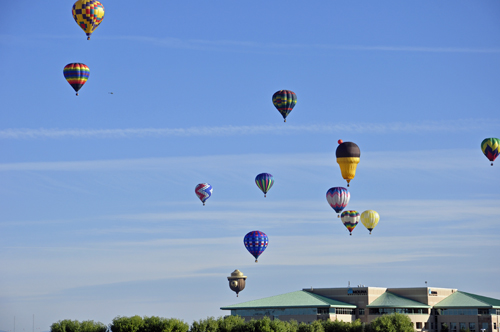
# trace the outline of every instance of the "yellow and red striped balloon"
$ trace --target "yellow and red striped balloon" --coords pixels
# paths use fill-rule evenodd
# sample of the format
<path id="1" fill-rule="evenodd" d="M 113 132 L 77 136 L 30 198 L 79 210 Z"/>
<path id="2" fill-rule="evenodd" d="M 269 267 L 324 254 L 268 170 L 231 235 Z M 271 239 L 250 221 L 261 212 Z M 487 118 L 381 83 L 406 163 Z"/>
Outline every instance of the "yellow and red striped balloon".
<path id="1" fill-rule="evenodd" d="M 66 79 L 76 92 L 77 97 L 78 96 L 78 92 L 83 85 L 87 82 L 90 72 L 89 67 L 82 63 L 70 63 L 64 67 L 63 74 Z"/>

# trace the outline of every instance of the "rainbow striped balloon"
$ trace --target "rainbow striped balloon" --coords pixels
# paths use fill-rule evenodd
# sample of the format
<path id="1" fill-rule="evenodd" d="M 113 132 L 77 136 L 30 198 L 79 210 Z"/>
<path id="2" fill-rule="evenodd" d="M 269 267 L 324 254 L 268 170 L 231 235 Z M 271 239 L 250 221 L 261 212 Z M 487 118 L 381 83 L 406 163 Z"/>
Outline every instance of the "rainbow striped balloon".
<path id="1" fill-rule="evenodd" d="M 352 210 L 348 210 L 343 212 L 342 211 L 341 218 L 342 222 L 347 229 L 349 230 L 351 236 L 352 232 L 360 220 L 360 214 L 358 211 Z"/>
<path id="2" fill-rule="evenodd" d="M 257 185 L 264 194 L 264 197 L 266 197 L 267 192 L 270 190 L 274 183 L 274 179 L 272 175 L 268 173 L 261 173 L 256 176 L 255 181 Z"/>
<path id="3" fill-rule="evenodd" d="M 78 92 L 81 88 L 87 81 L 89 77 L 90 73 L 89 67 L 82 63 L 70 63 L 64 67 L 63 72 L 64 76 L 68 82 L 73 88 L 76 92 L 77 97 L 78 96 Z"/>

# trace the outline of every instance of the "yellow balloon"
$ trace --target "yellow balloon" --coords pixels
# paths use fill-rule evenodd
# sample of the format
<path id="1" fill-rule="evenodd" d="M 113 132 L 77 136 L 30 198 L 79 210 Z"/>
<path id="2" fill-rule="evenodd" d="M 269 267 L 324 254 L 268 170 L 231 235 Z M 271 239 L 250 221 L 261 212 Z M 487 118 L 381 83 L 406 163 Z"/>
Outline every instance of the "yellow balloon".
<path id="1" fill-rule="evenodd" d="M 99 25 L 102 21 L 105 13 L 103 5 L 99 1 L 95 0 L 77 0 L 73 6 L 72 11 L 73 17 L 75 21 L 84 31 L 87 35 L 89 40 L 92 33 Z"/>
<path id="2" fill-rule="evenodd" d="M 378 223 L 380 218 L 379 214 L 376 211 L 372 210 L 365 210 L 361 215 L 361 221 L 364 226 L 371 232 L 375 227 Z"/>

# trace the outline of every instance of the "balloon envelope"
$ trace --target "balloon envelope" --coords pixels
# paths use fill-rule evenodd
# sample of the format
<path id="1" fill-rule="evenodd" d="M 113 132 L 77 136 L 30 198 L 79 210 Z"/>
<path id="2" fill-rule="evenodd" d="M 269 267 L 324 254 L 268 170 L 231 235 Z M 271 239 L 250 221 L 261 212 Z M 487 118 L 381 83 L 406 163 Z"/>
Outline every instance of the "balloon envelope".
<path id="1" fill-rule="evenodd" d="M 206 183 L 199 183 L 195 188 L 195 192 L 196 194 L 203 204 L 204 206 L 206 200 L 211 197 L 213 190 L 212 186 L 210 184 Z"/>
<path id="2" fill-rule="evenodd" d="M 78 95 L 78 92 L 81 88 L 87 81 L 89 77 L 90 73 L 89 67 L 82 63 L 70 63 L 64 67 L 63 72 L 64 76 L 68 82 L 73 88 L 76 92 L 76 95 Z"/>
<path id="3" fill-rule="evenodd" d="M 333 187 L 328 190 L 326 194 L 326 198 L 331 207 L 338 213 L 340 213 L 347 205 L 350 199 L 350 194 L 346 188 L 342 187 Z"/>
<path id="4" fill-rule="evenodd" d="M 351 142 L 344 142 L 339 144 L 336 150 L 336 158 L 341 170 L 342 176 L 347 182 L 349 187 L 350 180 L 354 179 L 357 166 L 360 160 L 360 149 L 355 143 Z"/>
<path id="5" fill-rule="evenodd" d="M 244 238 L 244 244 L 246 248 L 255 258 L 255 262 L 257 262 L 258 258 L 264 251 L 268 245 L 268 238 L 266 234 L 260 231 L 256 230 L 257 231 L 252 231 L 246 234 Z"/>
<path id="6" fill-rule="evenodd" d="M 379 214 L 376 211 L 372 210 L 366 210 L 361 214 L 360 219 L 363 225 L 369 230 L 369 231 L 371 235 L 371 232 L 375 227 L 378 223 L 380 218 Z"/>
<path id="7" fill-rule="evenodd" d="M 360 218 L 360 213 L 354 210 L 348 210 L 343 212 L 342 211 L 341 218 L 342 222 L 347 229 L 349 230 L 350 234 L 351 236 L 352 232 L 356 226 L 359 222 Z"/>
<path id="8" fill-rule="evenodd" d="M 278 110 L 283 117 L 286 123 L 286 118 L 295 106 L 297 102 L 297 97 L 295 93 L 289 90 L 279 90 L 273 94 L 272 100 L 274 105 Z"/>
<path id="9" fill-rule="evenodd" d="M 267 193 L 270 190 L 274 183 L 274 179 L 272 175 L 268 173 L 261 173 L 256 176 L 255 181 L 257 185 L 264 194 L 265 197 Z"/>
<path id="10" fill-rule="evenodd" d="M 487 138 L 482 141 L 481 146 L 482 151 L 485 156 L 491 161 L 491 165 L 493 165 L 493 161 L 496 159 L 500 152 L 500 139 L 496 138 Z"/>
<path id="11" fill-rule="evenodd" d="M 105 11 L 103 5 L 99 1 L 95 0 L 79 0 L 74 3 L 72 10 L 73 17 L 75 21 L 82 29 L 86 33 L 88 41 L 93 32 L 101 23 L 103 19 Z"/>

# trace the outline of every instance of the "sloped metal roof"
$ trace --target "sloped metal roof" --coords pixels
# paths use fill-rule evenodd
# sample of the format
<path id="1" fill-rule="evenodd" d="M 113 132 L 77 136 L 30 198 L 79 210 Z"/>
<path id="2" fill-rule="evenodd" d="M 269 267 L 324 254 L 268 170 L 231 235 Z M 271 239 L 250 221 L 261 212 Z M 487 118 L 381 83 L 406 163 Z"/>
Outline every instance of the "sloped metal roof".
<path id="1" fill-rule="evenodd" d="M 245 302 L 224 307 L 219 308 L 223 310 L 248 309 L 269 308 L 275 308 L 322 307 L 351 308 L 356 308 L 356 305 L 354 305 L 318 295 L 305 291 L 298 291 L 284 294 L 256 300 Z"/>
<path id="2" fill-rule="evenodd" d="M 485 308 L 500 309 L 500 300 L 478 295 L 464 292 L 458 291 L 451 295 L 441 301 L 434 306 L 434 308 L 439 308 L 443 309 L 448 308 Z"/>
<path id="3" fill-rule="evenodd" d="M 383 294 L 367 306 L 369 308 L 432 308 L 429 305 L 416 301 L 388 292 L 386 292 Z"/>

